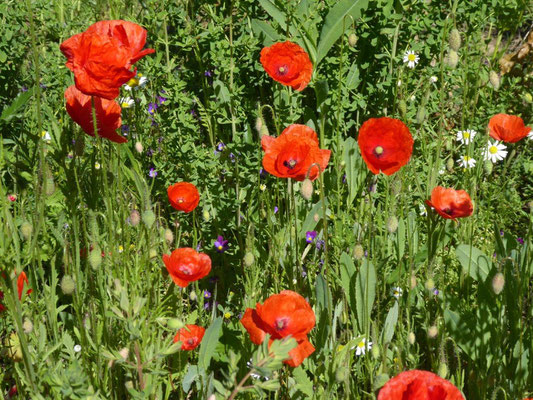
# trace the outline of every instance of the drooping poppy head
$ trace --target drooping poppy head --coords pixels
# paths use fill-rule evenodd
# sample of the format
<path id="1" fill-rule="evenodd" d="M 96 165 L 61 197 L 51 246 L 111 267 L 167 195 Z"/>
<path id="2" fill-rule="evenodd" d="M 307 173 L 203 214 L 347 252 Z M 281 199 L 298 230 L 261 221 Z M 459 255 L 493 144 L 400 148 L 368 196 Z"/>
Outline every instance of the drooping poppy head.
<path id="1" fill-rule="evenodd" d="M 444 218 L 455 220 L 457 218 L 467 217 L 473 214 L 473 204 L 469 195 L 465 190 L 455 190 L 451 188 L 445 188 L 438 186 L 432 190 L 431 196 L 431 200 L 426 200 L 426 204 L 434 208 L 436 212 Z"/>
<path id="2" fill-rule="evenodd" d="M 380 391 L 378 396 L 378 400 L 396 400 L 400 399 L 405 400 L 466 400 L 460 390 L 448 381 L 431 372 L 419 370 L 410 370 L 401 373 L 387 382 Z"/>
<path id="3" fill-rule="evenodd" d="M 276 43 L 269 47 L 266 47 L 261 50 L 260 61 L 268 75 L 276 81 L 284 85 L 289 86 L 298 91 L 302 91 L 308 84 L 311 79 L 313 71 L 313 66 L 308 55 L 303 48 L 296 44 L 289 41 Z"/>
<path id="4" fill-rule="evenodd" d="M 290 336 L 297 341 L 298 346 L 289 352 L 290 359 L 283 361 L 289 365 L 295 367 L 301 364 L 306 357 L 313 353 L 315 349 L 309 341 L 307 335 L 315 325 L 315 315 L 309 304 L 302 296 L 295 292 L 289 290 L 285 290 L 280 293 L 269 297 L 263 304 L 257 303 L 255 309 L 247 308 L 240 322 L 249 333 L 251 341 L 255 344 L 260 344 L 264 341 L 266 334 L 270 334 L 270 341 L 284 338 Z"/>
<path id="5" fill-rule="evenodd" d="M 118 134 L 116 131 L 122 124 L 121 117 L 121 107 L 115 100 L 109 100 L 94 96 L 94 103 L 98 132 L 99 136 L 110 140 L 117 143 L 122 143 L 127 142 L 126 138 Z M 66 89 L 65 93 L 66 105 L 66 109 L 71 118 L 89 135 L 94 136 L 94 127 L 91 100 L 91 96 L 85 95 L 73 85 Z"/>
<path id="6" fill-rule="evenodd" d="M 189 283 L 203 278 L 208 275 L 211 269 L 211 259 L 207 254 L 199 253 L 195 250 L 191 248 L 180 248 L 173 251 L 170 255 L 164 254 L 162 258 L 169 274 L 176 284 L 181 287 L 186 287 Z"/>
<path id="7" fill-rule="evenodd" d="M 408 162 L 412 153 L 414 141 L 408 128 L 404 123 L 397 119 L 385 117 L 379 118 L 372 118 L 364 122 L 359 130 L 358 143 L 362 157 L 371 172 L 378 175 L 380 171 L 387 175 L 392 175 Z"/>
<path id="8" fill-rule="evenodd" d="M 84 32 L 73 36 L 63 42 L 60 47 L 61 51 L 67 58 L 66 66 L 74 72 L 76 87 L 85 94 L 97 96 L 112 100 L 118 96 L 120 86 L 135 76 L 136 71 L 131 71 L 131 66 L 141 58 L 148 54 L 153 53 L 153 49 L 143 49 L 146 39 L 146 30 L 134 23 L 128 21 L 115 20 L 111 21 L 101 21 L 92 25 Z"/>
<path id="9" fill-rule="evenodd" d="M 189 324 L 185 327 L 180 329 L 173 339 L 173 343 L 182 342 L 181 350 L 190 351 L 194 349 L 200 344 L 205 333 L 205 329 L 202 327 L 193 324 Z"/>
<path id="10" fill-rule="evenodd" d="M 490 119 L 489 124 L 489 133 L 491 137 L 497 140 L 510 143 L 514 143 L 526 137 L 532 129 L 531 127 L 525 126 L 524 122 L 521 117 L 505 114 L 497 114 Z"/>
<path id="11" fill-rule="evenodd" d="M 180 182 L 175 184 L 168 187 L 167 192 L 169 200 L 173 208 L 183 212 L 188 213 L 192 212 L 197 206 L 199 202 L 200 198 L 199 192 L 195 185 L 187 182 Z"/>
<path id="12" fill-rule="evenodd" d="M 19 275 L 17 279 L 17 288 L 18 296 L 19 300 L 21 300 L 23 293 L 24 285 L 25 283 L 28 287 L 29 286 L 29 282 L 27 277 L 24 271 L 22 271 Z M 30 294 L 32 291 L 32 289 L 28 289 L 26 293 L 26 294 Z"/>
<path id="13" fill-rule="evenodd" d="M 320 149 L 316 132 L 308 126 L 297 124 L 293 124 L 286 128 L 279 137 L 275 138 L 267 135 L 263 136 L 261 140 L 262 147 L 265 152 L 263 159 L 263 168 L 271 174 L 281 178 L 292 178 L 298 181 L 303 181 L 309 172 L 309 179 L 314 180 L 324 171 L 328 164 L 331 152 L 330 150 Z"/>

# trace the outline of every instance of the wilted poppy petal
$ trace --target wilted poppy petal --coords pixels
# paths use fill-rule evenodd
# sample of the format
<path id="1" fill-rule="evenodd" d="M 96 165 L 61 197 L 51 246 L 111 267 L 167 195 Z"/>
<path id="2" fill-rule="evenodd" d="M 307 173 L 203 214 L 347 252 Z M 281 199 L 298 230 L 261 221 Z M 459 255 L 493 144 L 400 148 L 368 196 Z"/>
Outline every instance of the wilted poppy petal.
<path id="1" fill-rule="evenodd" d="M 29 282 L 27 277 L 24 271 L 22 271 L 19 275 L 17 279 L 17 286 L 18 296 L 19 300 L 21 300 L 23 292 L 24 284 L 28 285 L 29 287 Z M 29 292 L 27 293 L 31 293 L 31 289 L 27 291 Z"/>
<path id="2" fill-rule="evenodd" d="M 447 189 L 439 186 L 432 189 L 431 200 L 426 200 L 426 204 L 434 208 L 436 212 L 444 218 L 454 220 L 472 215 L 473 211 L 473 204 L 467 192 L 463 190 L 457 190 L 450 188 Z"/>
<path id="3" fill-rule="evenodd" d="M 248 332 L 250 336 L 250 340 L 257 345 L 262 343 L 266 335 L 264 331 L 254 322 L 258 319 L 255 309 L 247 308 L 240 322 Z M 253 317 L 255 313 L 255 318 Z"/>

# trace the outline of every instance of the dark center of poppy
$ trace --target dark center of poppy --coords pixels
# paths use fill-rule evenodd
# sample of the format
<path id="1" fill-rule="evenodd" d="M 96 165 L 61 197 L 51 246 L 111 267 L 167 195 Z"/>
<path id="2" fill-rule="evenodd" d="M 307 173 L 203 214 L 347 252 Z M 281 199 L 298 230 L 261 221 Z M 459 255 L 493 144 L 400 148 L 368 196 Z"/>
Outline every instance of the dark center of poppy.
<path id="1" fill-rule="evenodd" d="M 193 338 L 191 338 L 187 340 L 187 344 L 190 345 L 194 345 L 195 343 L 195 339 Z"/>
<path id="2" fill-rule="evenodd" d="M 378 158 L 383 154 L 384 150 L 382 146 L 377 146 L 376 148 L 375 146 L 374 153 Z"/>
<path id="3" fill-rule="evenodd" d="M 443 212 L 446 214 L 451 216 L 454 212 L 454 210 L 448 207 L 448 208 L 443 209 Z"/>
<path id="4" fill-rule="evenodd" d="M 283 330 L 287 327 L 288 323 L 288 319 L 286 318 L 277 318 L 275 322 L 275 328 L 277 331 L 281 331 Z"/>
<path id="5" fill-rule="evenodd" d="M 279 75 L 283 75 L 282 76 L 287 74 L 288 72 L 288 67 L 286 66 L 280 66 L 278 69 L 278 71 Z"/>
<path id="6" fill-rule="evenodd" d="M 291 169 L 292 169 L 296 166 L 297 162 L 296 160 L 292 159 L 284 161 L 283 165 L 288 168 Z"/>

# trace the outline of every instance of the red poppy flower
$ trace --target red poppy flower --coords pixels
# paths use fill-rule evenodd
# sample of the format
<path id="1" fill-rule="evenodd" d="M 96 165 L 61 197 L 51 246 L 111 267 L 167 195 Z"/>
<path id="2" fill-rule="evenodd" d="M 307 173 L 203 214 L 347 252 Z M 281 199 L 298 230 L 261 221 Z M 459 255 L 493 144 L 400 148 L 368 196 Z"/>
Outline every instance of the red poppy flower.
<path id="1" fill-rule="evenodd" d="M 188 213 L 192 212 L 198 205 L 200 198 L 199 192 L 195 185 L 187 182 L 180 182 L 175 184 L 168 187 L 167 192 L 169 200 L 171 204 L 175 209 Z"/>
<path id="2" fill-rule="evenodd" d="M 29 282 L 27 277 L 24 271 L 18 276 L 17 281 L 17 286 L 18 296 L 19 300 L 21 300 L 23 293 L 24 284 L 28 285 L 29 287 Z M 28 289 L 26 293 L 26 294 L 30 294 L 32 291 L 32 289 Z"/>
<path id="3" fill-rule="evenodd" d="M 189 351 L 194 349 L 200 344 L 205 333 L 205 329 L 199 326 L 191 324 L 189 324 L 185 327 L 180 329 L 174 338 L 173 343 L 182 342 L 181 350 Z"/>
<path id="4" fill-rule="evenodd" d="M 464 397 L 458 388 L 448 381 L 431 372 L 419 370 L 409 370 L 401 373 L 387 382 L 380 391 L 378 396 L 378 400 L 395 400 L 399 399 L 406 400 L 464 400 Z"/>
<path id="5" fill-rule="evenodd" d="M 490 119 L 489 124 L 489 132 L 491 137 L 496 140 L 511 143 L 517 142 L 527 136 L 532 128 L 525 125 L 521 117 L 504 114 L 497 114 Z"/>
<path id="6" fill-rule="evenodd" d="M 455 190 L 451 188 L 447 189 L 437 185 L 432 191 L 431 196 L 431 200 L 426 200 L 426 204 L 435 209 L 438 214 L 447 219 L 457 220 L 455 219 L 457 218 L 467 217 L 473 214 L 473 205 L 469 194 L 463 190 Z"/>
<path id="7" fill-rule="evenodd" d="M 289 86 L 298 91 L 302 91 L 308 84 L 311 79 L 313 71 L 313 66 L 308 55 L 303 48 L 296 44 L 289 41 L 276 43 L 269 47 L 265 47 L 261 51 L 260 61 L 268 75 L 276 81 L 284 85 Z"/>
<path id="8" fill-rule="evenodd" d="M 270 342 L 290 336 L 297 341 L 298 346 L 289 352 L 290 359 L 283 361 L 292 367 L 296 367 L 302 363 L 304 359 L 314 352 L 315 349 L 308 339 L 307 335 L 315 325 L 315 315 L 309 304 L 302 296 L 295 292 L 289 290 L 285 290 L 278 294 L 273 295 L 266 299 L 263 305 L 257 303 L 255 309 L 247 308 L 240 322 L 249 333 L 251 341 L 255 344 L 260 344 L 264 341 L 266 334 L 270 334 Z"/>
<path id="9" fill-rule="evenodd" d="M 208 275 L 211 269 L 211 260 L 209 256 L 203 253 L 199 253 L 195 250 L 191 248 L 180 248 L 173 251 L 170 255 L 164 254 L 163 257 L 163 261 L 171 277 L 176 284 L 181 287 L 186 287 L 191 282 L 199 280 Z"/>
<path id="10" fill-rule="evenodd" d="M 115 132 L 121 125 L 121 106 L 115 101 L 94 96 L 94 100 L 98 131 L 98 135 L 117 143 L 122 143 L 127 142 L 127 139 Z M 66 105 L 66 109 L 71 118 L 89 135 L 94 136 L 94 130 L 92 110 L 91 97 L 84 94 L 74 86 L 71 86 L 65 90 Z"/>
<path id="11" fill-rule="evenodd" d="M 397 119 L 385 117 L 379 118 L 372 118 L 364 122 L 359 131 L 358 142 L 362 157 L 365 162 L 372 173 L 379 174 L 380 171 L 387 175 L 392 175 L 408 162 L 411 156 L 413 148 L 413 139 L 408 128 L 404 123 Z"/>
<path id="12" fill-rule="evenodd" d="M 62 43 L 60 49 L 67 58 L 66 66 L 74 72 L 76 87 L 85 94 L 97 96 L 112 100 L 118 96 L 120 86 L 135 76 L 136 71 L 131 71 L 131 66 L 141 58 L 148 54 L 153 53 L 153 49 L 143 49 L 146 39 L 146 30 L 134 23 L 128 21 L 114 20 L 112 21 L 101 21 L 92 25 L 84 32 L 73 36 Z"/>
<path id="13" fill-rule="evenodd" d="M 293 124 L 286 128 L 279 137 L 263 136 L 261 140 L 262 147 L 265 152 L 263 159 L 263 165 L 264 169 L 273 175 L 282 178 L 292 178 L 299 181 L 303 181 L 309 172 L 309 179 L 313 180 L 317 178 L 319 174 L 324 171 L 328 164 L 331 152 L 330 150 L 320 149 L 316 132 L 308 126 L 297 124 Z"/>

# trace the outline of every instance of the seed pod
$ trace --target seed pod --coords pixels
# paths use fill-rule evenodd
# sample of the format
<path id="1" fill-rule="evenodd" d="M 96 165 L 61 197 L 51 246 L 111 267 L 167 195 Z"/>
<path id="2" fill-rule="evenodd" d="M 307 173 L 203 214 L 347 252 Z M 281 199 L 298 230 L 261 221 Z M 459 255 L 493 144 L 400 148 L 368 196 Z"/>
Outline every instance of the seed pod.
<path id="1" fill-rule="evenodd" d="M 62 279 L 61 278 L 60 286 L 63 293 L 63 294 L 68 295 L 72 295 L 76 289 L 76 285 L 74 279 L 69 275 L 64 275 Z"/>
<path id="2" fill-rule="evenodd" d="M 143 151 L 143 146 L 141 142 L 137 141 L 135 144 L 135 149 L 138 153 L 142 153 Z"/>
<path id="3" fill-rule="evenodd" d="M 136 210 L 132 210 L 129 217 L 130 221 L 130 223 L 132 226 L 136 226 L 140 223 L 141 217 L 140 213 Z"/>
<path id="4" fill-rule="evenodd" d="M 247 252 L 244 257 L 244 263 L 246 267 L 249 267 L 253 265 L 255 260 L 254 256 L 252 252 Z"/>
<path id="5" fill-rule="evenodd" d="M 500 86 L 501 80 L 500 82 L 500 77 L 498 73 L 494 71 L 490 71 L 489 75 L 489 79 L 490 85 L 495 89 L 493 90 L 498 90 Z"/>
<path id="6" fill-rule="evenodd" d="M 454 50 L 450 50 L 448 54 L 445 59 L 445 64 L 451 68 L 456 68 L 457 65 L 459 60 L 458 53 Z"/>
<path id="7" fill-rule="evenodd" d="M 405 118 L 406 113 L 407 109 L 407 107 L 406 103 L 403 99 L 398 102 L 398 108 L 399 112 L 403 119 L 404 118 Z"/>
<path id="8" fill-rule="evenodd" d="M 498 295 L 503 291 L 505 284 L 505 280 L 504 276 L 501 272 L 497 272 L 494 276 L 492 280 L 492 287 L 495 294 Z"/>
<path id="9" fill-rule="evenodd" d="M 154 223 L 156 218 L 154 212 L 151 210 L 147 210 L 143 213 L 142 217 L 144 224 L 145 222 L 146 227 L 150 228 Z"/>
<path id="10" fill-rule="evenodd" d="M 22 224 L 20 229 L 21 233 L 25 240 L 29 240 L 33 232 L 33 228 L 32 224 L 27 221 L 24 221 Z"/>
<path id="11" fill-rule="evenodd" d="M 483 166 L 484 172 L 488 175 L 490 175 L 492 173 L 493 169 L 493 163 L 489 160 L 485 160 L 483 164 Z"/>
<path id="12" fill-rule="evenodd" d="M 95 270 L 99 268 L 102 262 L 102 254 L 101 249 L 96 244 L 93 249 L 90 251 L 88 259 L 91 266 Z"/>
<path id="13" fill-rule="evenodd" d="M 438 330 L 437 326 L 433 325 L 434 326 L 429 327 L 428 332 L 428 337 L 432 339 L 436 338 L 438 334 Z"/>
<path id="14" fill-rule="evenodd" d="M 173 233 L 170 229 L 166 229 L 164 233 L 165 240 L 169 243 L 172 243 L 174 239 L 174 237 Z"/>
<path id="15" fill-rule="evenodd" d="M 441 378 L 445 379 L 447 377 L 448 373 L 448 367 L 446 363 L 445 362 L 441 362 L 438 369 L 438 374 Z"/>
<path id="16" fill-rule="evenodd" d="M 395 232 L 397 232 L 396 231 L 398 227 L 398 219 L 394 216 L 392 216 L 388 219 L 387 224 L 387 229 L 391 234 Z"/>
<path id="17" fill-rule="evenodd" d="M 310 179 L 306 178 L 302 183 L 300 192 L 301 192 L 302 197 L 306 200 L 311 200 L 313 193 L 313 187 L 312 182 Z"/>
<path id="18" fill-rule="evenodd" d="M 363 247 L 359 244 L 357 244 L 354 248 L 353 253 L 354 257 L 359 260 L 363 258 L 364 256 L 364 251 Z"/>
<path id="19" fill-rule="evenodd" d="M 348 42 L 350 47 L 355 47 L 358 39 L 355 33 L 351 33 L 348 38 Z"/>
<path id="20" fill-rule="evenodd" d="M 449 37 L 449 45 L 451 49 L 457 52 L 459 49 L 461 45 L 461 38 L 460 34 L 458 30 L 454 28 L 454 29 L 451 30 Z"/>

